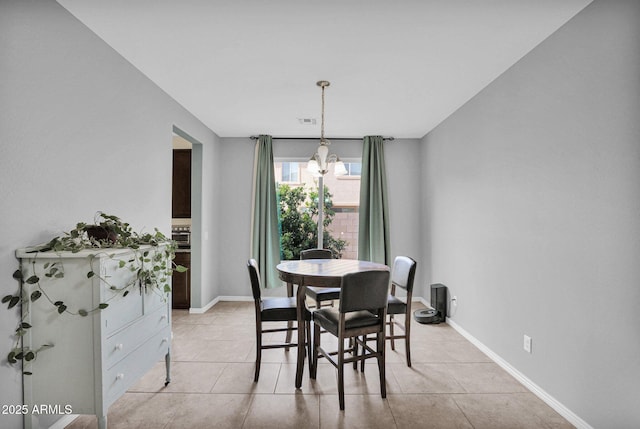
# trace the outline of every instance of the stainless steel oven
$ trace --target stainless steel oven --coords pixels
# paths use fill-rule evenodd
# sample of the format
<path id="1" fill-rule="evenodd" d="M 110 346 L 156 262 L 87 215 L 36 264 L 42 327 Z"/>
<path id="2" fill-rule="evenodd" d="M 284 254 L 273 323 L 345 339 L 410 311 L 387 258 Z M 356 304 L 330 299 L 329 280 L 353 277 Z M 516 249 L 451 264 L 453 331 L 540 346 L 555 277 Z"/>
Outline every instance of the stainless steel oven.
<path id="1" fill-rule="evenodd" d="M 190 228 L 181 226 L 182 227 L 172 227 L 172 240 L 176 241 L 179 247 L 190 247 L 190 237 L 191 235 Z"/>

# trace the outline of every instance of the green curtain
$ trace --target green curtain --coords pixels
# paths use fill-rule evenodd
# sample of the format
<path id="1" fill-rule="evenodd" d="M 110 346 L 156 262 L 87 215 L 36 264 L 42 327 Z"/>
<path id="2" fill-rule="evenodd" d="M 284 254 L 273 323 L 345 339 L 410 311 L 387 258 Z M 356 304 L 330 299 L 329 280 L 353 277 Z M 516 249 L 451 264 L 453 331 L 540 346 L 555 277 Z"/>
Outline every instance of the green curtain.
<path id="1" fill-rule="evenodd" d="M 282 285 L 277 273 L 276 266 L 280 261 L 279 209 L 276 190 L 272 144 L 272 137 L 267 135 L 260 135 L 256 143 L 254 159 L 254 180 L 252 206 L 251 241 L 251 257 L 257 261 L 263 287 L 268 288 L 274 288 Z"/>
<path id="2" fill-rule="evenodd" d="M 365 136 L 363 143 L 362 167 L 360 197 L 359 220 L 358 255 L 359 260 L 366 260 L 389 265 L 391 261 L 389 231 L 389 217 L 384 152 L 384 141 L 382 136 Z"/>

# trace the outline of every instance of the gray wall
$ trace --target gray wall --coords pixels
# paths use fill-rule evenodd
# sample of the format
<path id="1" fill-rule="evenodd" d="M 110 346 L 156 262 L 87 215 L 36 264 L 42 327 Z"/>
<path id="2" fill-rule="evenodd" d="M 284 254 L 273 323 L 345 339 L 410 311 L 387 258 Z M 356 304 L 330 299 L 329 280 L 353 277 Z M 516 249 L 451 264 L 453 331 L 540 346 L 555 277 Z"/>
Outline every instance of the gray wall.
<path id="1" fill-rule="evenodd" d="M 219 263 L 224 269 L 219 271 L 219 292 L 221 296 L 250 296 L 250 286 L 246 268 L 246 261 L 249 256 L 252 175 L 255 141 L 241 138 L 221 138 L 220 157 L 225 160 L 220 166 L 219 176 L 221 185 L 219 205 L 221 224 L 226 226 L 220 229 L 218 239 L 219 247 L 225 251 L 220 254 Z M 390 207 L 391 249 L 393 254 L 405 254 L 411 256 L 418 261 L 418 270 L 416 276 L 416 285 L 422 284 L 422 262 L 420 237 L 419 230 L 421 226 L 420 215 L 415 206 L 415 198 L 421 194 L 420 172 L 420 141 L 415 139 L 399 139 L 385 144 L 385 153 Z M 287 157 L 307 159 L 316 149 L 318 142 L 314 140 L 276 140 L 273 145 L 274 157 Z M 333 141 L 331 151 L 343 158 L 360 158 L 362 154 L 362 141 Z M 265 291 L 265 295 L 285 295 L 284 287 Z M 422 292 L 417 289 L 417 297 Z"/>
<path id="2" fill-rule="evenodd" d="M 0 3 L 0 134 L 0 220 L 2 224 L 0 247 L 0 296 L 15 292 L 17 285 L 10 277 L 17 266 L 14 249 L 43 242 L 74 227 L 77 221 L 91 221 L 98 210 L 119 215 L 136 229 L 152 230 L 156 226 L 166 233 L 170 233 L 171 211 L 171 153 L 172 128 L 175 124 L 203 143 L 206 163 L 215 161 L 216 136 L 54 1 L 25 0 Z M 0 314 L 0 404 L 21 404 L 21 373 L 7 364 L 5 357 L 10 350 L 12 334 L 18 321 L 18 313 L 2 308 Z M 20 416 L 0 415 L 0 428 L 21 427 Z M 212 230 L 217 219 L 213 215 L 205 217 L 206 228 Z M 213 196 L 204 195 L 204 206 L 211 211 Z M 215 260 L 215 249 L 211 247 L 206 252 L 208 260 Z M 204 268 L 204 275 L 211 277 L 213 270 Z M 205 177 L 212 181 L 212 173 L 205 171 Z"/>
<path id="3" fill-rule="evenodd" d="M 460 301 L 453 320 L 594 428 L 640 428 L 640 358 L 640 263 L 640 2 L 628 0 L 595 1 L 424 138 L 424 256 L 429 259 L 428 279 L 446 284 Z M 523 333 L 533 337 L 533 354 L 523 352 Z"/>

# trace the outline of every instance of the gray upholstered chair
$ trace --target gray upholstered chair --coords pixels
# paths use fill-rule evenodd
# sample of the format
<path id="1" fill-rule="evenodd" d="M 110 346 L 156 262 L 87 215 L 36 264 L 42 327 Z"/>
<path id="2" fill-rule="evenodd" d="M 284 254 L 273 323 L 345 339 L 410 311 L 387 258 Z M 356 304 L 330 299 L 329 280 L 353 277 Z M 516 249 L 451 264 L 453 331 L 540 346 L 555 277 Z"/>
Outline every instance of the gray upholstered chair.
<path id="1" fill-rule="evenodd" d="M 299 329 L 301 327 L 295 327 L 264 329 L 262 323 L 269 322 L 289 322 L 297 320 L 296 303 L 296 297 L 272 298 L 261 298 L 261 284 L 258 266 L 255 259 L 250 259 L 247 264 L 250 278 L 255 307 L 256 325 L 256 359 L 254 381 L 257 382 L 259 378 L 262 350 L 274 348 L 282 348 L 297 347 L 297 343 L 289 342 L 291 331 Z M 287 331 L 287 340 L 282 343 L 272 343 L 265 345 L 262 342 L 262 334 L 273 332 L 282 332 Z M 310 313 L 305 308 L 305 326 L 307 342 L 307 351 L 309 359 L 309 364 L 311 364 L 310 329 Z"/>
<path id="2" fill-rule="evenodd" d="M 389 317 L 387 324 L 389 325 L 389 333 L 386 337 L 391 343 L 391 349 L 395 351 L 395 339 L 404 339 L 405 343 L 406 358 L 407 366 L 411 368 L 410 338 L 411 316 L 411 304 L 414 278 L 417 265 L 416 261 L 409 257 L 403 256 L 397 256 L 394 261 L 391 277 L 391 290 L 388 299 L 387 313 Z M 396 296 L 397 288 L 406 290 L 406 298 L 403 300 Z M 405 332 L 400 335 L 396 335 L 394 325 L 399 327 Z M 401 324 L 396 320 L 395 315 L 401 315 L 404 314 L 404 320 Z"/>
<path id="3" fill-rule="evenodd" d="M 323 287 L 307 286 L 306 289 L 306 296 L 307 296 L 315 301 L 317 309 L 321 308 L 321 303 L 324 301 L 331 301 L 339 299 L 340 289 L 338 288 L 327 288 Z M 310 249 L 301 251 L 300 256 L 300 260 L 311 259 L 332 259 L 332 254 L 331 250 L 325 249 Z"/>
<path id="4" fill-rule="evenodd" d="M 391 277 L 391 289 L 388 298 L 387 311 L 388 319 L 386 323 L 389 327 L 389 332 L 385 338 L 391 342 L 391 349 L 395 351 L 395 339 L 405 339 L 405 345 L 407 367 L 411 367 L 410 337 L 411 317 L 411 304 L 414 278 L 417 265 L 416 261 L 409 257 L 403 256 L 397 256 L 394 261 Z M 397 288 L 406 290 L 406 298 L 402 299 L 396 296 Z M 395 315 L 401 315 L 405 315 L 403 323 L 396 320 Z M 396 326 L 403 330 L 403 334 L 397 335 L 395 329 Z M 361 362 L 361 371 L 364 371 L 364 361 Z M 365 338 L 365 340 L 372 340 L 373 338 Z"/>
<path id="5" fill-rule="evenodd" d="M 367 271 L 348 274 L 344 276 L 341 283 L 340 300 L 339 307 L 324 308 L 312 312 L 312 318 L 314 323 L 313 350 L 313 362 L 311 366 L 310 375 L 311 379 L 316 379 L 318 359 L 321 355 L 338 369 L 338 389 L 340 410 L 344 410 L 344 365 L 353 362 L 356 366 L 358 361 L 370 358 L 377 358 L 379 371 L 381 396 L 386 398 L 385 357 L 385 324 L 387 304 L 389 289 L 389 271 Z M 338 352 L 327 352 L 320 344 L 321 334 L 321 328 L 338 338 Z M 369 334 L 375 334 L 376 344 L 375 350 L 370 347 L 358 337 L 365 337 Z M 344 345 L 347 338 L 355 338 L 354 346 L 346 349 Z M 362 350 L 361 354 L 356 353 L 358 343 Z M 332 356 L 337 354 L 337 360 Z"/>

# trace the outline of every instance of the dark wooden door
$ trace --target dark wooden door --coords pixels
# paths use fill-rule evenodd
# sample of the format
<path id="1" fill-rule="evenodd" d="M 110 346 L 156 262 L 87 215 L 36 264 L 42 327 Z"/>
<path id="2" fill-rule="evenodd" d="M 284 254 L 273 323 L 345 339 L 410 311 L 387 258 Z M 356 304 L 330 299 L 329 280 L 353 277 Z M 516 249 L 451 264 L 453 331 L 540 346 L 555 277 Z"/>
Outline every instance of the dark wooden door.
<path id="1" fill-rule="evenodd" d="M 181 265 L 187 268 L 187 272 L 181 273 L 174 271 L 172 279 L 172 307 L 178 309 L 190 309 L 190 262 L 191 256 L 190 252 L 176 252 L 174 261 L 177 265 Z"/>
<path id="2" fill-rule="evenodd" d="M 172 218 L 191 218 L 191 149 L 173 149 L 173 181 L 172 204 Z"/>

